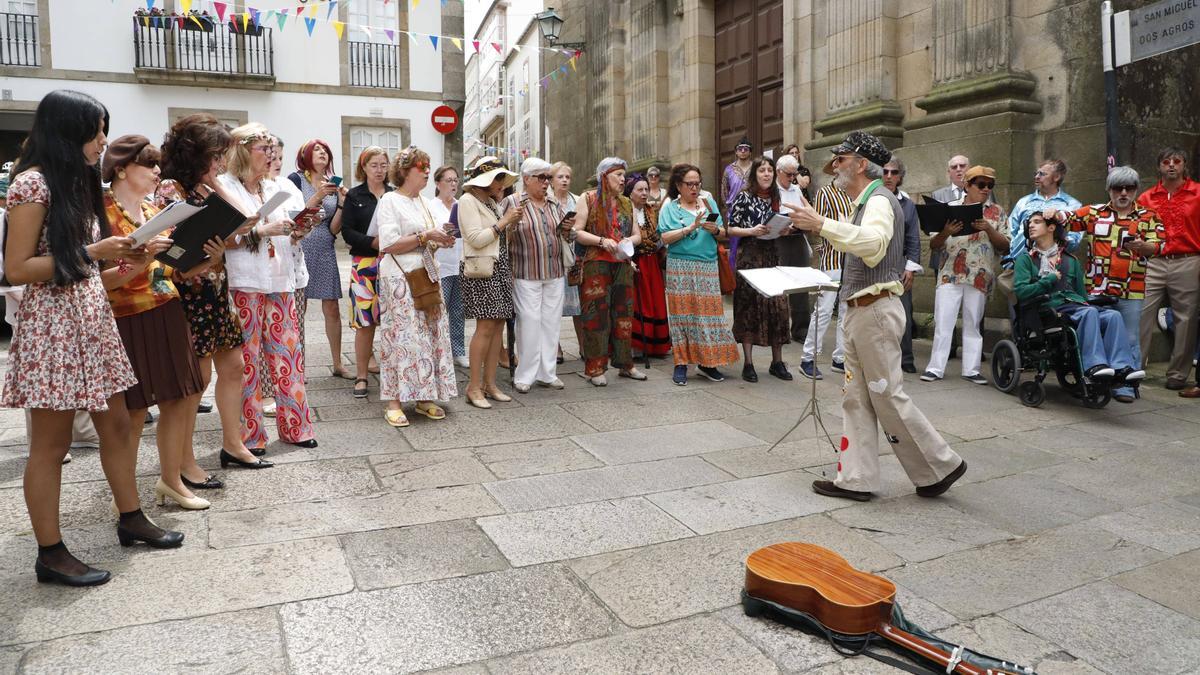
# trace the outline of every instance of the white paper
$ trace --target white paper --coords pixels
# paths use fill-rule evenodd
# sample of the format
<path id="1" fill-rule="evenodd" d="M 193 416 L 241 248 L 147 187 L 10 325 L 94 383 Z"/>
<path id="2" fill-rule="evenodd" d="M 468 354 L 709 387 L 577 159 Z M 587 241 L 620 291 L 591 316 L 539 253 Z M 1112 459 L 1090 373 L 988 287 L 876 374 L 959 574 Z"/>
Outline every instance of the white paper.
<path id="1" fill-rule="evenodd" d="M 264 222 L 278 208 L 287 202 L 292 197 L 287 191 L 280 190 L 264 203 L 257 213 Z"/>
<path id="2" fill-rule="evenodd" d="M 794 293 L 816 292 L 822 290 L 833 290 L 839 287 L 825 272 L 809 267 L 779 267 L 739 270 L 738 272 L 751 286 L 763 296 L 774 297 Z"/>
<path id="3" fill-rule="evenodd" d="M 624 239 L 618 242 L 616 253 L 613 255 L 620 260 L 630 260 L 634 255 L 635 249 L 631 239 Z"/>
<path id="4" fill-rule="evenodd" d="M 783 233 L 787 231 L 791 224 L 790 220 L 787 216 L 780 214 L 775 214 L 766 224 L 770 231 L 766 234 L 758 236 L 759 240 L 771 240 L 779 238 Z"/>
<path id="5" fill-rule="evenodd" d="M 182 222 L 206 207 L 200 206 L 194 206 L 183 201 L 179 201 L 170 204 L 129 235 L 134 241 L 134 247 L 140 247 L 156 236 Z"/>
<path id="6" fill-rule="evenodd" d="M 368 236 L 374 237 L 378 236 L 378 208 L 373 213 L 367 232 Z"/>

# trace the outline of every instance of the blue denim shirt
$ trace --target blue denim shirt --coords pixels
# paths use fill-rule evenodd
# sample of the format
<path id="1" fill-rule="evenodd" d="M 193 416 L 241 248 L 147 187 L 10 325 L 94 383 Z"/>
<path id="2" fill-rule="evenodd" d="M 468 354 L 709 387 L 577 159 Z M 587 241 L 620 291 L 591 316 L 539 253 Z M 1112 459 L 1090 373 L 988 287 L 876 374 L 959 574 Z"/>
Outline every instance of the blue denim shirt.
<path id="1" fill-rule="evenodd" d="M 1081 202 L 1060 189 L 1058 193 L 1048 198 L 1044 197 L 1036 191 L 1019 199 L 1010 213 L 1009 222 L 1011 241 L 1009 253 L 1002 258 L 1001 263 L 1004 268 L 1012 268 L 1014 259 L 1027 253 L 1027 244 L 1023 229 L 1023 223 L 1031 214 L 1052 208 L 1062 211 L 1073 211 L 1081 207 Z M 1082 232 L 1067 232 L 1067 252 L 1074 252 L 1082 238 Z"/>

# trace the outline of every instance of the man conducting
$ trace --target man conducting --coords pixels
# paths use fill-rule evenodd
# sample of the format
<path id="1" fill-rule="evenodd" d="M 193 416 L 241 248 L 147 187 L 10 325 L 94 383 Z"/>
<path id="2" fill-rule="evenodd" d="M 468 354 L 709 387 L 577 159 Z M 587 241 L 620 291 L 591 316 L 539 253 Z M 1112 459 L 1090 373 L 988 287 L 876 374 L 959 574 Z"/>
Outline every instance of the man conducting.
<path id="1" fill-rule="evenodd" d="M 857 130 L 832 150 L 835 156 L 825 167 L 825 173 L 835 176 L 835 183 L 854 198 L 855 207 L 851 223 L 821 217 L 814 209 L 807 205 L 789 214 L 794 228 L 819 234 L 846 256 L 842 271 L 840 296 L 846 301 L 845 344 L 844 430 L 835 481 L 815 480 L 811 489 L 823 495 L 867 502 L 880 487 L 877 424 L 894 447 L 894 453 L 921 497 L 936 497 L 950 488 L 966 471 L 966 462 L 953 451 L 903 390 L 900 341 L 905 327 L 905 313 L 899 297 L 905 292 L 900 278 L 905 267 L 904 245 L 905 221 L 900 203 L 882 181 L 883 167 L 891 160 L 891 153 L 875 136 Z"/>

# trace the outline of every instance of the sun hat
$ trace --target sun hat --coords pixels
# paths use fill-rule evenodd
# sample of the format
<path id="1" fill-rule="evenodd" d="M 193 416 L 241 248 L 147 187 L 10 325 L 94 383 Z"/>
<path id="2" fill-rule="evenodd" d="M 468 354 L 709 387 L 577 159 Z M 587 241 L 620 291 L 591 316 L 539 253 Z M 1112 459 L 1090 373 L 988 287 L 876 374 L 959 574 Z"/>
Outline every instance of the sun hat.
<path id="1" fill-rule="evenodd" d="M 478 159 L 467 171 L 467 179 L 463 187 L 471 187 L 488 188 L 498 178 L 502 178 L 504 188 L 512 186 L 518 178 L 517 174 L 510 171 L 494 156 L 486 156 Z"/>

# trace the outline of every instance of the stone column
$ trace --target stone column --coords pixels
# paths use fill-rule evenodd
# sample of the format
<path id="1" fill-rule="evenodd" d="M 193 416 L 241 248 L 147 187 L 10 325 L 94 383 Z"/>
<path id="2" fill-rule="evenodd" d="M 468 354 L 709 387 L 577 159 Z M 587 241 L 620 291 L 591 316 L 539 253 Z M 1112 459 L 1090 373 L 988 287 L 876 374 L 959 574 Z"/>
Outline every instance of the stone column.
<path id="1" fill-rule="evenodd" d="M 669 134 L 672 159 L 679 162 L 690 162 L 700 167 L 704 173 L 708 189 L 715 191 L 719 180 L 717 153 L 712 140 L 716 138 L 716 112 L 714 83 L 715 45 L 714 0 L 676 0 L 675 7 L 674 47 L 670 51 L 670 101 L 669 108 L 670 130 Z"/>
<path id="2" fill-rule="evenodd" d="M 465 63 L 461 54 L 447 49 L 442 49 L 441 65 L 443 89 L 443 101 L 459 114 L 460 124 L 456 130 L 444 138 L 444 164 L 457 167 L 463 167 L 466 85 L 465 80 Z M 453 0 L 441 5 L 441 31 L 443 35 L 463 35 L 464 24 L 463 3 L 457 0 Z"/>

